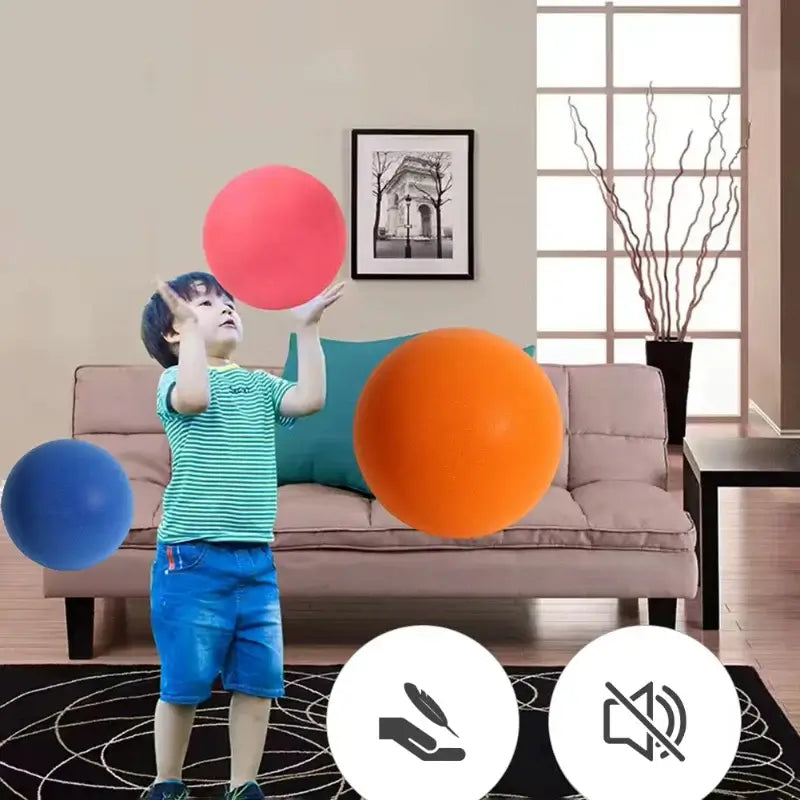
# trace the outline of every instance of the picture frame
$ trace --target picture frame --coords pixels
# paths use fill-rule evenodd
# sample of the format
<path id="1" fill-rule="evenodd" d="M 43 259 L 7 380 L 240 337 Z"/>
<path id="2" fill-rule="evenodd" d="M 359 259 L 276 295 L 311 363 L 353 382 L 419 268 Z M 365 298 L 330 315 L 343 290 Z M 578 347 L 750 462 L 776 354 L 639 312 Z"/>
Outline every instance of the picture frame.
<path id="1" fill-rule="evenodd" d="M 355 280 L 474 280 L 474 129 L 374 129 L 352 129 L 351 142 L 351 278 Z"/>

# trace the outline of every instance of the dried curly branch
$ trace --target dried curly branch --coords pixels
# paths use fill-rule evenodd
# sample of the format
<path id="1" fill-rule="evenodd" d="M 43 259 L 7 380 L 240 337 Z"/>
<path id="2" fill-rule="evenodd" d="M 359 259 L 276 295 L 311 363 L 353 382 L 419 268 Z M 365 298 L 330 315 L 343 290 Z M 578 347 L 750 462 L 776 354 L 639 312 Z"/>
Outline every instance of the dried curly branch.
<path id="1" fill-rule="evenodd" d="M 676 266 L 676 272 L 680 275 L 680 269 L 685 259 L 685 253 L 691 233 L 698 221 L 705 204 L 705 183 L 708 176 L 708 165 L 715 139 L 719 137 L 721 151 L 724 159 L 725 152 L 721 129 L 727 118 L 727 113 L 730 106 L 731 99 L 729 95 L 719 120 L 716 120 L 713 114 L 713 101 L 709 96 L 709 116 L 715 129 L 709 140 L 704 157 L 702 172 L 699 183 L 701 199 L 694 216 L 687 229 L 686 235 L 681 245 L 680 250 L 681 255 Z M 680 284 L 679 281 L 676 285 L 676 301 L 677 315 L 676 322 L 679 333 L 682 328 L 680 298 Z M 712 216 L 716 203 L 712 200 Z"/>
<path id="2" fill-rule="evenodd" d="M 574 131 L 574 142 L 582 151 L 587 168 L 598 184 L 605 204 L 613 220 L 620 230 L 623 237 L 624 247 L 629 257 L 633 271 L 639 282 L 639 294 L 643 301 L 650 323 L 654 330 L 657 325 L 653 308 L 653 298 L 645 292 L 642 276 L 642 263 L 641 240 L 634 230 L 629 214 L 620 205 L 615 186 L 608 183 L 605 171 L 600 164 L 596 148 L 589 135 L 587 128 L 581 119 L 577 108 L 569 97 L 569 101 Z M 582 130 L 592 154 L 591 160 L 578 142 L 578 127 Z"/>
<path id="3" fill-rule="evenodd" d="M 654 160 L 656 149 L 656 135 L 657 118 L 653 110 L 649 97 L 646 119 L 646 137 L 644 181 L 645 217 L 645 256 L 647 263 L 647 273 L 648 287 L 651 297 L 655 297 L 655 288 L 653 282 L 654 273 L 659 296 L 659 305 L 662 310 L 658 320 L 660 330 L 664 327 L 663 298 L 663 287 L 658 273 L 652 234 L 652 211 L 654 203 L 654 185 L 656 175 L 654 165 Z"/>
<path id="4" fill-rule="evenodd" d="M 623 237 L 624 247 L 630 263 L 654 338 L 662 340 L 685 340 L 694 313 L 716 272 L 721 258 L 729 247 L 734 226 L 741 208 L 734 165 L 750 142 L 750 123 L 741 144 L 730 159 L 724 144 L 723 129 L 731 101 L 730 95 L 718 120 L 714 115 L 713 99 L 709 97 L 709 114 L 713 127 L 704 158 L 700 179 L 700 202 L 677 251 L 670 246 L 670 238 L 673 222 L 673 207 L 679 182 L 686 179 L 685 159 L 691 147 L 694 131 L 690 131 L 678 161 L 678 169 L 671 182 L 665 217 L 664 255 L 660 262 L 655 248 L 652 222 L 656 177 L 655 161 L 657 116 L 654 109 L 654 93 L 651 84 L 646 94 L 647 107 L 644 182 L 644 208 L 645 226 L 642 238 L 635 232 L 629 213 L 622 207 L 614 182 L 609 182 L 606 170 L 600 164 L 596 148 L 572 98 L 568 99 L 575 144 L 582 152 L 589 174 L 595 179 L 611 218 Z M 681 268 L 687 256 L 690 238 L 706 207 L 706 182 L 710 177 L 714 185 L 710 213 L 695 264 L 690 298 L 684 312 L 681 301 Z M 709 161 L 717 138 L 721 154 L 719 164 L 713 169 L 709 169 Z M 725 232 L 722 247 L 712 252 L 710 241 L 721 228 Z M 718 216 L 718 208 L 722 203 L 724 176 L 727 176 L 727 199 L 722 213 Z"/>

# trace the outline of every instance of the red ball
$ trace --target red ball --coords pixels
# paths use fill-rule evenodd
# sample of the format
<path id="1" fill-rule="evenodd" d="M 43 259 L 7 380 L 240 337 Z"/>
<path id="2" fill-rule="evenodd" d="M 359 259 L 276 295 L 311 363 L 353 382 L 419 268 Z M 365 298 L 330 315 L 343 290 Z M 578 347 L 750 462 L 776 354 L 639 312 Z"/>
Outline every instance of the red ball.
<path id="1" fill-rule="evenodd" d="M 344 260 L 347 237 L 345 219 L 340 205 L 327 187 L 314 177 L 298 169 L 285 166 L 267 166 L 242 173 L 227 184 L 214 199 L 206 215 L 203 233 L 203 245 L 210 270 L 227 290 L 244 303 L 264 310 L 282 310 L 302 305 L 317 296 L 332 283 Z"/>

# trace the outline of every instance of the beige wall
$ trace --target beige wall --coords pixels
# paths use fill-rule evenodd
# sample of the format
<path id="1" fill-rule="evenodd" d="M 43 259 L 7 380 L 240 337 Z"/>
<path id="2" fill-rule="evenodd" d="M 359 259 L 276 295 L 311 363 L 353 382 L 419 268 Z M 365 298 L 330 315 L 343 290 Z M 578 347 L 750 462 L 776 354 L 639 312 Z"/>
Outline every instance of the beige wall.
<path id="1" fill-rule="evenodd" d="M 0 5 L 0 96 L 2 100 L 2 148 L 0 152 L 0 268 L 4 281 L 0 299 L 4 333 L 0 347 L 0 368 L 10 387 L 1 394 L 0 474 L 37 442 L 69 434 L 70 378 L 76 364 L 146 362 L 138 336 L 139 315 L 154 279 L 203 266 L 200 233 L 205 210 L 214 193 L 237 172 L 266 162 L 294 164 L 325 180 L 348 209 L 349 129 L 356 127 L 470 127 L 476 129 L 476 282 L 356 282 L 325 324 L 325 336 L 362 340 L 458 323 L 486 327 L 525 345 L 535 337 L 535 131 L 535 3 L 530 0 L 503 0 L 501 15 L 485 0 L 290 0 L 69 0 L 4 0 Z M 247 340 L 240 357 L 249 362 L 282 362 L 288 323 L 283 316 L 246 310 Z"/>
<path id="2" fill-rule="evenodd" d="M 780 0 L 750 0 L 748 12 L 748 61 L 749 113 L 752 127 L 749 151 L 748 224 L 748 273 L 748 391 L 750 399 L 777 425 L 781 425 L 781 162 Z"/>
<path id="3" fill-rule="evenodd" d="M 794 0 L 781 0 L 781 140 L 783 144 L 781 151 L 781 231 L 787 235 L 781 237 L 781 424 L 782 430 L 800 431 L 800 272 L 797 261 L 797 228 L 800 215 L 800 151 L 796 145 L 800 137 L 800 50 L 797 45 L 800 38 L 800 4 Z"/>

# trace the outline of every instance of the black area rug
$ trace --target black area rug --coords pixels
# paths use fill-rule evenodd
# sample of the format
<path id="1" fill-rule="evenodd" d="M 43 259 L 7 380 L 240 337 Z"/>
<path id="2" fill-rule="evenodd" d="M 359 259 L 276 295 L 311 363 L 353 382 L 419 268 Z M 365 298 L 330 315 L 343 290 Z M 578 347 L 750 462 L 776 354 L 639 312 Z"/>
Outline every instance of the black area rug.
<path id="1" fill-rule="evenodd" d="M 0 798 L 32 800 L 92 800 L 137 798 L 153 776 L 153 712 L 158 693 L 158 670 L 154 668 L 65 666 L 0 666 Z M 273 711 L 267 749 L 261 767 L 261 783 L 270 797 L 317 800 L 360 800 L 339 775 L 326 748 L 325 720 L 327 698 L 339 667 L 292 667 L 287 669 L 287 695 Z M 735 764 L 712 798 L 800 799 L 800 739 L 754 670 L 748 667 L 728 667 L 741 699 L 744 731 Z M 581 800 L 561 774 L 550 747 L 547 732 L 547 708 L 560 669 L 509 667 L 521 711 L 520 737 L 516 755 L 490 800 Z M 187 761 L 186 778 L 196 798 L 219 797 L 228 772 L 227 695 L 219 690 L 199 711 Z"/>

